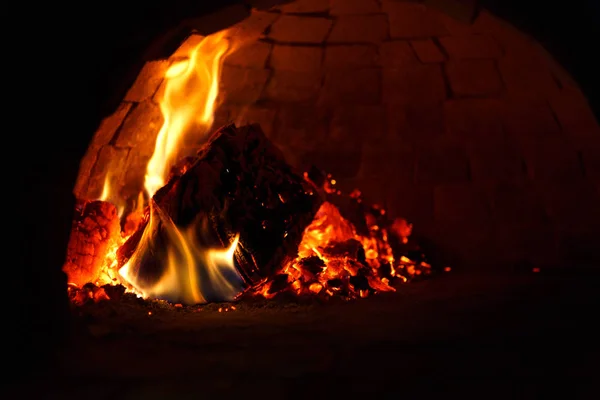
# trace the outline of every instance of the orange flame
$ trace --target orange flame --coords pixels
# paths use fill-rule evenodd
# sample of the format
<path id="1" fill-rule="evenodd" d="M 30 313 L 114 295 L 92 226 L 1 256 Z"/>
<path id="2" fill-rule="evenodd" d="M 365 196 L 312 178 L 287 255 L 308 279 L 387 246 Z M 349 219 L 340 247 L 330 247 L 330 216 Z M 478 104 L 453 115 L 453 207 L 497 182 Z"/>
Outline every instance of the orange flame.
<path id="1" fill-rule="evenodd" d="M 222 63 L 226 55 L 233 50 L 232 45 L 225 37 L 227 31 L 222 31 L 204 38 L 191 52 L 188 59 L 172 64 L 165 75 L 166 83 L 164 95 L 160 102 L 160 107 L 165 121 L 158 134 L 154 153 L 148 164 L 145 180 L 145 188 L 150 198 L 164 185 L 171 165 L 178 154 L 182 139 L 190 134 L 198 135 L 192 139 L 199 140 L 208 133 L 213 121 Z"/>
<path id="2" fill-rule="evenodd" d="M 125 202 L 123 198 L 119 194 L 114 191 L 113 186 L 113 174 L 110 170 L 106 175 L 104 181 L 102 194 L 98 200 L 109 202 L 113 204 L 117 209 L 117 214 L 119 218 L 121 218 L 125 209 Z"/>
<path id="3" fill-rule="evenodd" d="M 122 278 L 133 287 L 133 291 L 145 298 L 159 298 L 185 304 L 198 304 L 216 300 L 233 300 L 243 289 L 243 280 L 235 268 L 234 257 L 239 241 L 239 234 L 235 235 L 228 247 L 224 249 L 207 248 L 200 243 L 198 232 L 206 232 L 205 227 L 200 224 L 198 219 L 184 230 L 179 229 L 166 214 L 157 207 L 152 207 L 150 219 L 136 250 L 130 259 L 119 271 Z M 157 262 L 167 264 L 158 280 L 149 280 L 140 275 L 145 256 L 153 257 Z M 166 255 L 162 255 L 154 246 L 157 241 L 156 235 L 162 228 L 166 234 L 167 242 Z"/>
<path id="4" fill-rule="evenodd" d="M 119 271 L 122 278 L 144 297 L 161 298 L 187 304 L 205 303 L 214 298 L 220 300 L 232 300 L 243 288 L 243 281 L 235 268 L 233 258 L 239 239 L 237 234 L 227 249 L 214 249 L 203 246 L 198 237 L 206 232 L 206 228 L 197 221 L 186 227 L 179 227 L 155 204 L 151 202 L 149 221 L 134 255 Z M 165 75 L 166 83 L 164 96 L 159 103 L 165 121 L 158 134 L 154 153 L 148 164 L 145 180 L 145 187 L 150 199 L 164 185 L 172 164 L 180 157 L 184 140 L 197 143 L 205 137 L 212 125 L 217 98 L 222 64 L 225 56 L 235 48 L 226 37 L 227 31 L 222 31 L 205 38 L 193 49 L 187 59 L 173 63 Z M 152 254 L 166 267 L 159 279 L 149 282 L 140 277 L 140 267 L 147 252 L 155 253 L 155 241 L 165 239 L 166 254 Z M 152 237 L 161 229 L 165 234 L 164 238 Z"/>

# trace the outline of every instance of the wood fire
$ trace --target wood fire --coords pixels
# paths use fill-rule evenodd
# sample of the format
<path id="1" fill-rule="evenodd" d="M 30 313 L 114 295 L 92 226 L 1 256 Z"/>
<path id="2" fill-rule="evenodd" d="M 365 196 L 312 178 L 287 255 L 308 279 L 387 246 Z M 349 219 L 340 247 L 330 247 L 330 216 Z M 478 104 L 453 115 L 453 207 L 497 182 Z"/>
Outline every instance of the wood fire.
<path id="1" fill-rule="evenodd" d="M 317 168 L 299 175 L 286 161 L 282 153 L 264 134 L 258 124 L 223 126 L 211 134 L 211 130 L 222 61 L 236 45 L 227 40 L 224 31 L 201 40 L 186 58 L 173 64 L 165 74 L 166 84 L 160 106 L 165 120 L 156 140 L 155 151 L 148 163 L 145 181 L 146 194 L 140 193 L 136 206 L 125 212 L 125 202 L 110 190 L 109 173 L 101 199 L 79 201 L 64 269 L 69 279 L 71 297 L 76 304 L 117 297 L 127 290 L 144 298 L 155 298 L 186 305 L 237 300 L 250 296 L 272 298 L 281 293 L 305 296 L 355 298 L 393 289 L 394 281 L 405 282 L 415 277 L 429 274 L 430 268 L 418 246 L 409 241 L 413 226 L 403 219 L 390 219 L 383 208 L 365 201 L 359 189 L 347 194 L 338 189 L 336 180 Z M 201 143 L 191 153 L 189 143 Z"/>

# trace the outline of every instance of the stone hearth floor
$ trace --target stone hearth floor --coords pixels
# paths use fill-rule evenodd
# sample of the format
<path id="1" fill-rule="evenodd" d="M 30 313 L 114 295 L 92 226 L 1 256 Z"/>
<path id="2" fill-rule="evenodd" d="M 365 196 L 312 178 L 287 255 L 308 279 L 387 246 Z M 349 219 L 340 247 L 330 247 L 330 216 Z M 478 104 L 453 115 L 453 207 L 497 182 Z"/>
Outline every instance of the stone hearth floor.
<path id="1" fill-rule="evenodd" d="M 127 328 L 99 337 L 79 333 L 48 369 L 15 386 L 21 398 L 58 399 L 172 399 L 253 397 L 268 398 L 322 398 L 326 396 L 375 396 L 395 395 L 413 398 L 466 395 L 470 398 L 537 398 L 564 390 L 568 398 L 593 398 L 592 386 L 599 350 L 594 301 L 599 289 L 599 273 L 557 274 L 543 271 L 485 276 L 453 272 L 424 281 L 401 286 L 398 291 L 348 303 L 305 306 L 238 307 L 234 312 L 220 313 L 214 309 L 190 314 L 170 313 L 123 322 Z"/>

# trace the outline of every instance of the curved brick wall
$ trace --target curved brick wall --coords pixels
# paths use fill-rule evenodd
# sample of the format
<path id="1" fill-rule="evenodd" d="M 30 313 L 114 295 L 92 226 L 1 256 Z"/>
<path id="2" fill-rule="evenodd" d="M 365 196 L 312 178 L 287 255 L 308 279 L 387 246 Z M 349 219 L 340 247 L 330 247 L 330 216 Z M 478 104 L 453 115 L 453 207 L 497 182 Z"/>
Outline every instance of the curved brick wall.
<path id="1" fill-rule="evenodd" d="M 598 262 L 594 239 L 600 235 L 600 129 L 577 85 L 535 41 L 484 11 L 469 25 L 422 4 L 389 0 L 302 0 L 252 14 L 235 26 L 234 34 L 254 36 L 251 41 L 227 60 L 222 79 L 222 105 L 217 112 L 216 126 L 231 121 L 259 122 L 271 139 L 282 148 L 290 162 L 302 169 L 314 164 L 333 173 L 343 188 L 359 187 L 373 200 L 383 203 L 392 214 L 404 216 L 415 224 L 415 231 L 434 256 L 458 266 L 485 268 L 489 267 L 590 265 Z M 124 194 L 132 197 L 140 190 L 146 164 L 162 121 L 156 100 L 169 59 L 149 61 L 115 113 L 102 122 L 83 161 L 75 192 L 80 197 L 97 197 L 100 193 L 108 161 L 119 163 L 124 175 L 117 177 Z M 235 6 L 230 12 L 245 16 Z M 200 27 L 207 18 L 189 26 Z"/>

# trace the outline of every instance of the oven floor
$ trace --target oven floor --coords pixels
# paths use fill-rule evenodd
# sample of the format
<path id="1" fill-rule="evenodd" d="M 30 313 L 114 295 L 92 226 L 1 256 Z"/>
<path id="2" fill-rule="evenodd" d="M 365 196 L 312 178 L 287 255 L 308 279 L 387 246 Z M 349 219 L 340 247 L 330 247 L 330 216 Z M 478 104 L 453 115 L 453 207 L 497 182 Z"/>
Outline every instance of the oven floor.
<path id="1" fill-rule="evenodd" d="M 220 313 L 212 306 L 195 313 L 167 311 L 123 319 L 114 327 L 97 320 L 85 326 L 88 335 L 76 334 L 71 344 L 60 352 L 51 368 L 15 387 L 23 397 L 27 392 L 38 398 L 119 399 L 186 399 L 248 396 L 264 398 L 284 398 L 382 396 L 393 395 L 425 398 L 456 395 L 478 398 L 516 398 L 557 394 L 564 391 L 568 398 L 593 398 L 593 378 L 597 376 L 599 330 L 595 328 L 597 316 L 598 274 L 542 273 L 471 275 L 452 272 L 423 281 L 400 286 L 397 291 L 351 302 L 304 305 L 238 305 L 234 311 Z"/>

